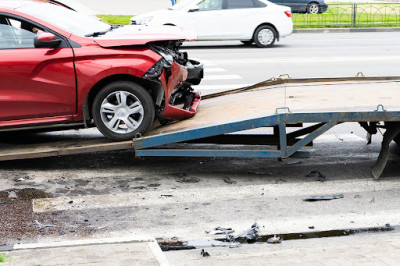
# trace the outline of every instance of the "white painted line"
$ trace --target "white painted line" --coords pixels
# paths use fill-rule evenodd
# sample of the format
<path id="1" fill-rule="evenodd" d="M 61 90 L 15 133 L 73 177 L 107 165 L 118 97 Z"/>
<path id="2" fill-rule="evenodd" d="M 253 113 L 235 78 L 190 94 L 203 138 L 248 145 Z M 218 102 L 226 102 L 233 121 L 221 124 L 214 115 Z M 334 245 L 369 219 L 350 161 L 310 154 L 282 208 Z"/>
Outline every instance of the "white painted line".
<path id="1" fill-rule="evenodd" d="M 321 143 L 330 142 L 342 142 L 340 141 L 349 142 L 366 142 L 366 139 L 358 136 L 354 134 L 325 134 L 327 135 L 322 135 L 317 138 L 314 142 L 317 143 L 317 142 Z"/>
<path id="2" fill-rule="evenodd" d="M 204 64 L 205 67 L 211 66 L 215 66 L 216 64 L 217 63 L 207 60 L 199 59 L 195 59 L 195 60 L 200 62 Z"/>
<path id="3" fill-rule="evenodd" d="M 222 59 L 222 60 L 215 59 L 213 63 L 222 64 L 259 64 L 266 63 L 264 64 L 273 63 L 313 63 L 336 62 L 343 62 L 358 61 L 363 62 L 374 61 L 372 62 L 379 61 L 400 61 L 400 56 L 382 56 L 380 57 L 334 57 L 322 58 L 302 58 L 280 59 L 262 58 L 242 60 L 238 60 L 234 59 L 230 60 L 226 60 Z"/>
<path id="4" fill-rule="evenodd" d="M 254 84 L 226 84 L 224 85 L 205 85 L 191 86 L 197 91 L 215 90 L 224 90 L 240 88 L 247 87 L 252 85 Z"/>
<path id="5" fill-rule="evenodd" d="M 210 73 L 221 72 L 225 72 L 228 71 L 222 68 L 206 68 L 204 69 L 205 73 Z"/>
<path id="6" fill-rule="evenodd" d="M 233 80 L 242 79 L 242 77 L 238 75 L 206 75 L 203 79 L 203 81 L 210 80 Z"/>
<path id="7" fill-rule="evenodd" d="M 159 264 L 159 266 L 169 266 L 170 264 L 165 255 L 162 251 L 159 245 L 156 241 L 155 241 L 148 243 L 148 244 L 151 250 L 153 255 L 154 255 L 157 260 Z"/>
<path id="8" fill-rule="evenodd" d="M 15 250 L 27 249 L 46 248 L 68 247 L 75 246 L 80 246 L 95 245 L 106 244 L 129 243 L 140 243 L 153 242 L 157 243 L 154 237 L 148 236 L 124 236 L 126 237 L 110 238 L 90 239 L 70 240 L 54 242 L 35 243 L 21 244 L 17 244 L 13 246 L 14 251 Z"/>
<path id="9" fill-rule="evenodd" d="M 327 182 L 318 182 L 308 183 L 307 186 L 300 186 L 296 183 L 274 184 L 247 186 L 241 186 L 235 187 L 235 192 L 232 194 L 232 187 L 218 187 L 195 189 L 138 192 L 115 194 L 78 196 L 76 197 L 64 197 L 33 200 L 33 212 L 48 212 L 70 210 L 70 211 L 103 208 L 111 208 L 137 206 L 152 206 L 156 205 L 200 202 L 205 199 L 203 195 L 207 195 L 207 200 L 211 201 L 251 199 L 257 199 L 268 200 L 269 198 L 284 197 L 301 197 L 313 195 L 344 193 L 353 193 L 361 191 L 366 192 L 392 190 L 400 190 L 400 184 L 395 180 L 388 180 L 384 182 L 377 182 L 368 178 L 364 179 L 336 181 L 334 186 L 329 186 Z"/>

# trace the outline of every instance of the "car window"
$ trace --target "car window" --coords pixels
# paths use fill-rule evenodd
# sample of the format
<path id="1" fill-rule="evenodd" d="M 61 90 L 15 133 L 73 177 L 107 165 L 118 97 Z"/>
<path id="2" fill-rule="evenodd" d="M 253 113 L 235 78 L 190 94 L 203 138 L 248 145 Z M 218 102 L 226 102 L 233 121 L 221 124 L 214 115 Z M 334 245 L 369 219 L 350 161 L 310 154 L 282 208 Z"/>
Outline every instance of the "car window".
<path id="1" fill-rule="evenodd" d="M 42 29 L 28 22 L 16 19 L 3 16 L 0 16 L 0 49 L 9 49 L 30 48 L 34 48 L 34 39 L 37 35 L 39 33 L 43 31 Z"/>
<path id="2" fill-rule="evenodd" d="M 254 8 L 255 6 L 253 0 L 227 0 L 227 9 L 232 9 L 249 8 Z"/>
<path id="3" fill-rule="evenodd" d="M 267 4 L 258 0 L 253 0 L 253 2 L 254 2 L 256 7 L 266 7 L 267 5 Z"/>
<path id="4" fill-rule="evenodd" d="M 199 11 L 219 10 L 221 10 L 222 9 L 223 1 L 224 0 L 204 0 L 198 3 L 199 9 Z"/>
<path id="5" fill-rule="evenodd" d="M 91 33 L 96 32 L 102 32 L 110 30 L 110 25 L 104 23 L 93 17 L 69 10 L 69 9 L 58 6 L 52 4 L 48 4 L 39 2 L 30 2 L 20 7 L 16 10 L 23 12 L 47 22 L 68 32 L 80 36 L 84 36 Z"/>

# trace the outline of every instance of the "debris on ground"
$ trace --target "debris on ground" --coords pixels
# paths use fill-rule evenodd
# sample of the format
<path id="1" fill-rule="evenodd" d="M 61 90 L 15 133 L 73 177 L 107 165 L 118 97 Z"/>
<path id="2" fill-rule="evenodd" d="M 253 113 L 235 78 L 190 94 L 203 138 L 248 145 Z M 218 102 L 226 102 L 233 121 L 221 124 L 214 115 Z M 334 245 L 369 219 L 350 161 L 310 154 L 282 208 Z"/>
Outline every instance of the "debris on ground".
<path id="1" fill-rule="evenodd" d="M 230 244 L 229 248 L 235 247 L 239 247 L 241 242 L 253 243 L 258 240 L 259 236 L 258 235 L 259 227 L 257 223 L 255 222 L 250 228 L 235 236 L 233 235 L 234 231 L 232 228 L 217 227 L 211 232 L 208 233 L 216 235 L 219 234 L 225 234 L 226 239 Z"/>
<path id="2" fill-rule="evenodd" d="M 268 239 L 267 242 L 267 243 L 272 244 L 277 244 L 281 243 L 281 238 L 278 236 L 274 235 L 274 236 Z"/>
<path id="3" fill-rule="evenodd" d="M 370 204 L 375 202 L 375 198 L 374 197 L 370 200 Z"/>
<path id="4" fill-rule="evenodd" d="M 209 233 L 211 234 L 215 234 L 213 235 L 222 234 L 231 234 L 235 232 L 232 228 L 226 228 L 218 226 L 219 227 L 214 228 L 214 230 Z"/>
<path id="5" fill-rule="evenodd" d="M 224 177 L 223 180 L 225 183 L 230 184 L 235 184 L 238 182 L 233 180 L 229 177 Z"/>
<path id="6" fill-rule="evenodd" d="M 294 161 L 292 162 L 286 162 L 286 165 L 291 165 L 300 164 L 303 162 L 301 161 Z"/>
<path id="7" fill-rule="evenodd" d="M 342 194 L 334 194 L 332 195 L 319 195 L 311 196 L 307 198 L 306 198 L 302 201 L 324 201 L 338 199 L 344 198 L 344 195 Z"/>
<path id="8" fill-rule="evenodd" d="M 38 221 L 39 220 L 34 220 L 34 221 L 39 228 L 38 230 L 40 231 L 46 228 L 49 228 L 56 227 L 56 225 L 47 224 L 43 224 Z"/>
<path id="9" fill-rule="evenodd" d="M 8 193 L 8 198 L 11 199 L 15 199 L 19 198 L 15 191 L 11 191 L 9 192 Z"/>
<path id="10" fill-rule="evenodd" d="M 237 236 L 235 238 L 236 241 L 239 238 L 245 238 L 247 243 L 248 242 L 251 243 L 256 241 L 258 237 L 259 225 L 255 222 L 251 227 L 251 228 L 241 233 Z"/>
<path id="11" fill-rule="evenodd" d="M 259 175 L 266 175 L 271 176 L 274 174 L 269 172 L 256 171 L 250 170 L 249 169 L 248 174 Z"/>
<path id="12" fill-rule="evenodd" d="M 187 244 L 181 241 L 178 241 L 176 237 L 175 240 L 168 240 L 160 239 L 160 241 L 158 241 L 158 243 L 162 251 L 179 250 L 188 250 L 195 249 L 195 247 Z"/>
<path id="13" fill-rule="evenodd" d="M 209 257 L 210 255 L 208 252 L 203 249 L 202 249 L 200 254 L 204 257 Z"/>
<path id="14" fill-rule="evenodd" d="M 321 172 L 314 170 L 310 171 L 306 176 L 307 177 L 312 177 L 316 178 L 316 182 L 317 181 L 323 182 L 326 181 L 326 176 L 321 173 Z"/>
<path id="15" fill-rule="evenodd" d="M 176 182 L 181 183 L 196 183 L 200 182 L 200 179 L 196 177 L 192 177 L 183 176 L 179 177 L 176 177 L 175 180 Z"/>

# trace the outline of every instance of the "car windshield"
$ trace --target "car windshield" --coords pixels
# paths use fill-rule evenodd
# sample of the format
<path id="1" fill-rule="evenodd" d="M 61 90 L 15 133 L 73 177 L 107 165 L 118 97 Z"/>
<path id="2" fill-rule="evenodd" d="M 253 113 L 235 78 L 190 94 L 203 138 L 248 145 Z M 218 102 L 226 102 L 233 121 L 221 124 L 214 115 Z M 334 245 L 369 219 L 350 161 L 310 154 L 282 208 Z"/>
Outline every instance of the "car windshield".
<path id="1" fill-rule="evenodd" d="M 168 9 L 173 10 L 180 10 L 189 8 L 191 6 L 197 2 L 199 1 L 197 0 L 181 0 L 181 1 Z"/>
<path id="2" fill-rule="evenodd" d="M 96 18 L 89 16 L 70 10 L 66 8 L 50 4 L 34 2 L 27 4 L 22 6 L 17 9 L 19 11 L 40 19 L 59 28 L 60 28 L 75 35 L 82 36 L 97 35 L 100 33 L 106 32 L 110 30 L 111 26 L 96 19 Z"/>

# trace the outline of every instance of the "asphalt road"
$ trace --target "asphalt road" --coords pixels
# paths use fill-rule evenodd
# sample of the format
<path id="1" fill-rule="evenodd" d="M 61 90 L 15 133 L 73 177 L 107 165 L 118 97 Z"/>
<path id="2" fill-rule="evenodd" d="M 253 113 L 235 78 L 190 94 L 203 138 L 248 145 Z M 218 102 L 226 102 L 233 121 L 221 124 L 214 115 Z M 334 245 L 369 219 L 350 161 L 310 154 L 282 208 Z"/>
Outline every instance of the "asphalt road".
<path id="1" fill-rule="evenodd" d="M 205 79 L 198 88 L 205 94 L 224 89 L 229 89 L 252 84 L 275 77 L 286 74 L 293 78 L 332 77 L 351 77 L 361 72 L 366 76 L 400 76 L 400 51 L 398 47 L 400 32 L 369 32 L 367 33 L 297 33 L 282 39 L 274 47 L 267 49 L 262 49 L 254 47 L 245 47 L 239 42 L 198 42 L 188 43 L 184 46 L 190 57 L 196 58 L 205 63 Z"/>

